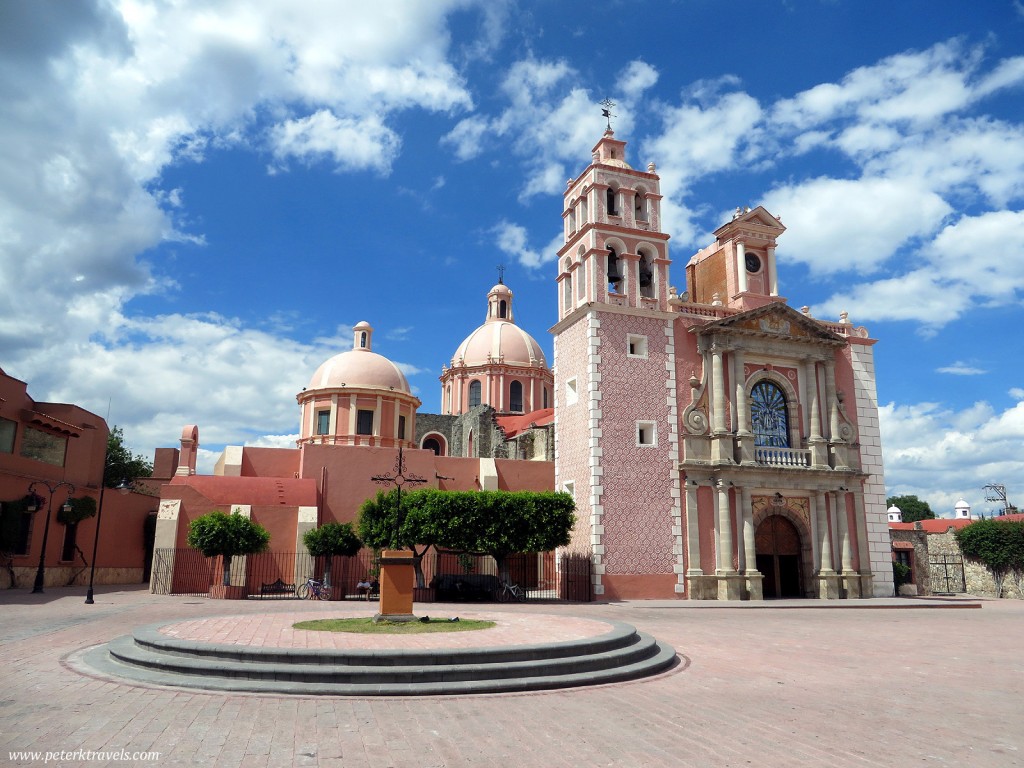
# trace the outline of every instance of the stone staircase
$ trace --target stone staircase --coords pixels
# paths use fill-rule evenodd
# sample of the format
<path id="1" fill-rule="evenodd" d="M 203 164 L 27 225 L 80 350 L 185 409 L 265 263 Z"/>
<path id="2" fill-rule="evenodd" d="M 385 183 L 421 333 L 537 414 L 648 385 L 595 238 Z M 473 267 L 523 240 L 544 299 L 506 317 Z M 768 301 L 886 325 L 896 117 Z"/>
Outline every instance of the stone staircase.
<path id="1" fill-rule="evenodd" d="M 221 691 L 308 695 L 394 696 L 485 693 L 559 689 L 632 680 L 665 671 L 677 663 L 675 650 L 625 623 L 609 622 L 610 632 L 592 637 L 556 643 L 496 647 L 407 650 L 382 649 L 330 650 L 215 644 L 183 640 L 161 633 L 158 626 L 144 627 L 87 652 L 83 657 L 85 664 L 101 674 L 138 683 Z"/>

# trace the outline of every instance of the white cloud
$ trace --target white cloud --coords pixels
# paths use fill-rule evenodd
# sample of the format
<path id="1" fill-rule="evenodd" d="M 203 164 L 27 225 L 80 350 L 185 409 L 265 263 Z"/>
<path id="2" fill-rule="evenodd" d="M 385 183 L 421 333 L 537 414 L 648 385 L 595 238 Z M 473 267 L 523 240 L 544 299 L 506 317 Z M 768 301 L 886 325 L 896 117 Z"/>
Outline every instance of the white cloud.
<path id="1" fill-rule="evenodd" d="M 984 369 L 978 368 L 962 361 L 956 361 L 953 364 L 936 369 L 938 373 L 942 373 L 963 376 L 971 376 L 982 375 L 988 372 Z"/>
<path id="2" fill-rule="evenodd" d="M 658 70 L 653 66 L 641 60 L 637 59 L 630 62 L 619 77 L 616 87 L 628 99 L 634 100 L 642 95 L 644 91 L 654 86 L 659 78 Z"/>
<path id="3" fill-rule="evenodd" d="M 367 116 L 358 120 L 337 117 L 328 110 L 321 110 L 311 115 L 297 120 L 288 120 L 276 126 L 271 133 L 275 156 L 282 158 L 295 157 L 308 162 L 315 162 L 324 156 L 330 157 L 340 170 L 373 169 L 386 174 L 400 149 L 400 140 L 396 133 L 384 125 L 377 116 Z"/>
<path id="4" fill-rule="evenodd" d="M 950 514 L 957 500 L 964 497 L 978 513 L 992 507 L 985 499 L 984 484 L 995 482 L 1005 484 L 1011 500 L 1024 498 L 1024 485 L 1019 481 L 1024 475 L 1024 458 L 1020 454 L 1020 446 L 1024 440 L 1024 400 L 999 413 L 987 403 L 977 403 L 959 413 L 935 403 L 900 405 L 891 403 L 880 408 L 880 417 L 887 495 L 915 494 L 928 501 L 937 515 Z"/>
<path id="5" fill-rule="evenodd" d="M 805 263 L 816 273 L 869 272 L 877 268 L 909 241 L 934 233 L 953 208 L 938 195 L 909 180 L 871 179 L 852 180 L 817 178 L 794 185 L 775 188 L 763 196 L 762 205 L 781 218 L 788 228 L 783 245 L 787 259 Z"/>

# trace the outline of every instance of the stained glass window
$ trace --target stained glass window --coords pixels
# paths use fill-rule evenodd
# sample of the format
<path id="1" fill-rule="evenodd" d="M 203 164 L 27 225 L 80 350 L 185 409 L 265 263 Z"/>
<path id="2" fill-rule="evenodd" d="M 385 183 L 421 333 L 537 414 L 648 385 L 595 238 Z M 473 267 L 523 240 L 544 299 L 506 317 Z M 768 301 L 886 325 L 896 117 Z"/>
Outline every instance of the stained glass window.
<path id="1" fill-rule="evenodd" d="M 769 381 L 761 381 L 753 387 L 751 394 L 751 408 L 752 426 L 755 438 L 755 446 L 790 447 L 788 419 L 788 410 L 785 395 L 778 386 Z"/>

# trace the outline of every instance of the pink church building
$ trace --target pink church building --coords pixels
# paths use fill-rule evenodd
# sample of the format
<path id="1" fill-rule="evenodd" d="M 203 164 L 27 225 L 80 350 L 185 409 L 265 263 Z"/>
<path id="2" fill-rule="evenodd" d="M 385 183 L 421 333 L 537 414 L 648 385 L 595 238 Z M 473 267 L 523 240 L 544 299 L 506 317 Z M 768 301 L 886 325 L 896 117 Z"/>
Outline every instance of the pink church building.
<path id="1" fill-rule="evenodd" d="M 671 284 L 668 236 L 662 229 L 660 181 L 653 163 L 638 171 L 625 162 L 626 145 L 609 129 L 594 148 L 591 164 L 566 186 L 563 211 L 564 245 L 559 251 L 553 369 L 533 336 L 515 324 L 512 290 L 500 280 L 487 294 L 485 321 L 459 344 L 440 374 L 442 414 L 424 414 L 399 367 L 373 350 L 373 328 L 363 321 L 354 327 L 352 348 L 323 362 L 297 397 L 299 432 L 296 448 L 227 447 L 212 477 L 196 475 L 197 427 L 185 427 L 180 450 L 158 450 L 157 465 L 174 467 L 162 488 L 155 546 L 164 552 L 183 547 L 189 521 L 213 508 L 239 510 L 267 526 L 277 551 L 302 553 L 304 532 L 327 521 L 354 521 L 361 503 L 380 489 L 371 478 L 392 469 L 397 447 L 403 447 L 409 469 L 437 489 L 566 490 L 576 499 L 577 523 L 567 553 L 591 560 L 593 594 L 606 599 L 649 598 L 752 600 L 779 597 L 838 599 L 893 594 L 872 347 L 875 342 L 844 316 L 834 323 L 791 308 L 779 292 L 776 248 L 785 226 L 764 208 L 739 209 L 685 265 L 686 290 L 680 293 Z M 172 588 L 154 569 L 154 589 Z"/>
<path id="2" fill-rule="evenodd" d="M 714 233 L 716 239 L 686 264 L 686 291 L 679 294 L 671 284 L 668 236 L 662 229 L 660 181 L 653 163 L 643 172 L 625 163 L 625 144 L 609 129 L 593 149 L 592 163 L 566 186 L 563 214 L 565 244 L 558 253 L 558 320 L 554 327 L 555 484 L 576 498 L 578 520 L 571 548 L 592 558 L 594 593 L 609 598 L 762 599 L 772 597 L 856 598 L 892 594 L 891 556 L 887 528 L 872 345 L 865 328 L 812 318 L 806 308 L 796 312 L 779 293 L 775 244 L 786 229 L 778 218 L 762 208 L 740 210 Z"/>

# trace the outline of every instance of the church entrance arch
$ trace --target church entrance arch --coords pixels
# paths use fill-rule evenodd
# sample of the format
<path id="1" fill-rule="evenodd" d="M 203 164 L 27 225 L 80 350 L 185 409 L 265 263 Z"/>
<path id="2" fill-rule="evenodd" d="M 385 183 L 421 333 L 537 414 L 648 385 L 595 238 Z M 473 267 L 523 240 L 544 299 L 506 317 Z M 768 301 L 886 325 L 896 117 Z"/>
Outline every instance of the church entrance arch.
<path id="1" fill-rule="evenodd" d="M 756 567 L 763 576 L 763 594 L 765 598 L 788 598 L 801 597 L 802 572 L 801 555 L 802 551 L 800 535 L 795 525 L 784 516 L 776 514 L 764 518 L 755 530 Z"/>

